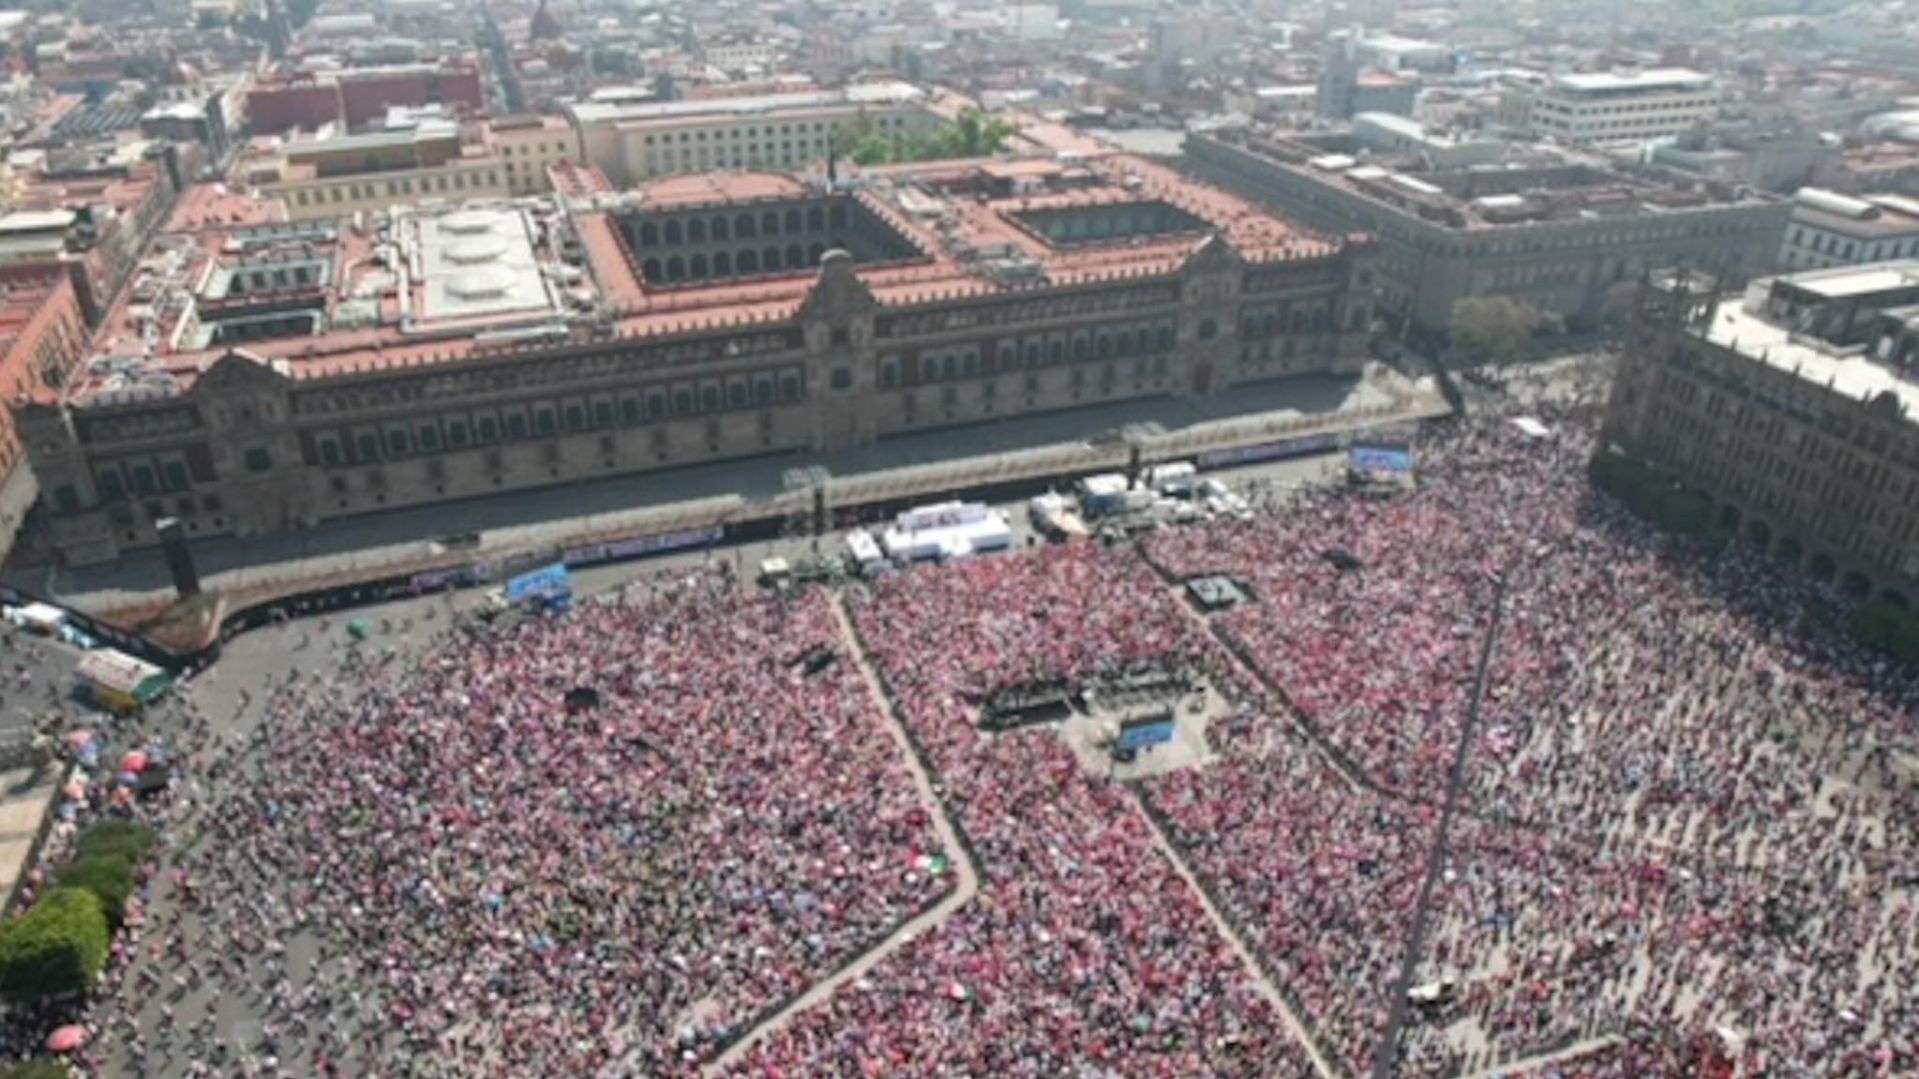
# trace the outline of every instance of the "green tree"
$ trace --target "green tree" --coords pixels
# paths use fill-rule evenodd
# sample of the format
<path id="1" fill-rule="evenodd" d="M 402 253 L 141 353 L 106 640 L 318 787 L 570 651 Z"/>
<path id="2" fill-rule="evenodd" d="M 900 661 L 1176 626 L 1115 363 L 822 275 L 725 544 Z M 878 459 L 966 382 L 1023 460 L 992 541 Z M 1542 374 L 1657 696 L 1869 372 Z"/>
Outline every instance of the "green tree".
<path id="1" fill-rule="evenodd" d="M 127 904 L 135 889 L 132 865 L 124 856 L 113 854 L 99 854 L 84 857 L 59 868 L 54 874 L 54 883 L 60 887 L 83 889 L 93 894 L 99 901 L 110 927 L 116 929 L 121 925 Z"/>
<path id="2" fill-rule="evenodd" d="M 76 842 L 76 858 L 84 858 L 96 855 L 109 854 L 124 856 L 128 861 L 136 863 L 144 859 L 154 845 L 155 833 L 151 827 L 131 820 L 107 819 L 94 825 L 80 835 Z"/>
<path id="3" fill-rule="evenodd" d="M 1504 296 L 1463 297 L 1453 305 L 1451 331 L 1453 344 L 1465 352 L 1495 363 L 1510 363 L 1522 356 L 1530 340 L 1542 325 L 1543 315 L 1532 305 Z"/>
<path id="4" fill-rule="evenodd" d="M 108 923 L 98 898 L 90 891 L 74 888 L 56 888 L 44 893 L 25 915 L 0 927 L 0 999 L 19 1004 L 83 993 L 96 983 L 106 963 L 109 940 Z"/>

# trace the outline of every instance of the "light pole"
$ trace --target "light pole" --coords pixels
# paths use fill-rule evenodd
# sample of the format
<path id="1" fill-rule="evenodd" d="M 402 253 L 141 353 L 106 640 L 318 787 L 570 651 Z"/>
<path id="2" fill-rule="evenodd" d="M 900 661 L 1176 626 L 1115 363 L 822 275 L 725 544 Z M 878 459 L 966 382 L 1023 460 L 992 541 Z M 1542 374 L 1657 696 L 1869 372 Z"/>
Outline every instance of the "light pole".
<path id="1" fill-rule="evenodd" d="M 1473 688 L 1451 766 L 1439 824 L 1429 854 L 1415 908 L 1410 936 L 1398 976 L 1391 989 L 1389 1022 L 1374 1059 L 1371 1079 L 1391 1079 L 1396 1074 L 1399 1037 L 1406 1018 L 1407 1001 L 1430 919 L 1433 889 L 1447 862 L 1451 826 L 1462 797 L 1467 766 L 1503 620 L 1504 607 L 1512 571 L 1511 563 L 1499 570 L 1492 602 L 1491 615 L 1478 659 Z"/>

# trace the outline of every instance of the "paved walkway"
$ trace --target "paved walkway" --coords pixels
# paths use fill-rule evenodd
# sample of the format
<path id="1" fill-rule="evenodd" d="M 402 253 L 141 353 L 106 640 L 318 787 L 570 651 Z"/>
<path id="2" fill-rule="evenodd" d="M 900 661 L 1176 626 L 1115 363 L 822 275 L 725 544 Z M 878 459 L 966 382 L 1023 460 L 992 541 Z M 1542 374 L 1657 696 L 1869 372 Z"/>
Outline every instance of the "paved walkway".
<path id="1" fill-rule="evenodd" d="M 826 1000 L 844 984 L 861 977 L 882 960 L 938 926 L 975 897 L 978 891 L 979 873 L 928 773 L 864 652 L 844 610 L 843 597 L 836 595 L 831 605 L 848 656 L 856 663 L 877 709 L 911 771 L 921 801 L 932 816 L 936 831 L 957 875 L 956 887 L 944 899 L 904 924 L 889 937 L 833 975 L 817 983 L 749 1031 L 705 1067 L 703 1074 L 714 1077 L 742 1058 L 760 1040 L 779 1029 L 794 1016 Z"/>
<path id="2" fill-rule="evenodd" d="M 66 766 L 57 761 L 36 772 L 30 768 L 19 768 L 0 773 L 0 901 L 11 895 L 26 867 L 57 788 L 62 784 Z"/>
<path id="3" fill-rule="evenodd" d="M 1259 992 L 1278 1013 L 1292 1038 L 1310 1057 L 1318 1074 L 1327 1079 L 1333 1079 L 1337 1074 L 1324 1057 L 1316 1041 L 1264 970 L 1233 924 L 1221 913 L 1176 848 L 1165 836 L 1157 821 L 1142 803 L 1138 808 L 1149 825 L 1155 844 L 1187 885 L 1218 933 L 1229 943 Z M 1139 799 L 1138 790 L 1133 788 L 1134 798 Z"/>

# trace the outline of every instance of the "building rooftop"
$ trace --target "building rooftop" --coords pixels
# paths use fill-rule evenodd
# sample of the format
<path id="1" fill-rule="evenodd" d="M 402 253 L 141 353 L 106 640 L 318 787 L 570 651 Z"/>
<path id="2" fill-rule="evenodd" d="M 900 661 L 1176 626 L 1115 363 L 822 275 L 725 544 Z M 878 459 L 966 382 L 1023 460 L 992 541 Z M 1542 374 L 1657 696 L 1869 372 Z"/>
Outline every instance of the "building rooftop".
<path id="1" fill-rule="evenodd" d="M 796 314 L 819 277 L 814 262 L 672 285 L 649 281 L 626 237 L 634 219 L 844 205 L 872 231 L 867 260 L 854 271 L 882 306 L 899 307 L 1052 284 L 1071 284 L 1174 273 L 1214 235 L 1252 264 L 1332 256 L 1349 241 L 1308 232 L 1237 197 L 1140 158 L 1110 152 L 1095 162 L 1047 159 L 960 161 L 874 171 L 836 189 L 782 174 L 732 173 L 672 177 L 627 193 L 611 193 L 597 174 L 575 168 L 564 175 L 560 197 L 494 201 L 371 216 L 358 228 L 349 221 L 227 221 L 224 192 L 205 184 L 190 193 L 100 331 L 87 372 L 66 390 L 72 404 L 176 393 L 236 344 L 299 379 L 463 360 L 539 339 L 657 337 L 787 320 Z"/>
<path id="2" fill-rule="evenodd" d="M 1673 67 L 1633 71 L 1569 74 L 1557 76 L 1553 81 L 1554 87 L 1561 91 L 1578 95 L 1606 95 L 1664 90 L 1703 89 L 1713 85 L 1713 76 L 1691 69 Z"/>
<path id="3" fill-rule="evenodd" d="M 738 97 L 723 97 L 663 102 L 616 100 L 576 102 L 563 106 L 579 124 L 664 122 L 707 116 L 748 115 L 834 107 L 903 104 L 926 100 L 926 92 L 907 82 L 887 81 L 856 84 L 837 89 Z"/>
<path id="4" fill-rule="evenodd" d="M 1364 147 L 1350 131 L 1304 133 L 1257 127 L 1248 133 L 1222 132 L 1208 136 L 1265 158 L 1273 164 L 1383 204 L 1409 216 L 1453 229 L 1492 229 L 1563 222 L 1634 218 L 1697 209 L 1777 203 L 1772 196 L 1734 185 L 1693 178 L 1669 178 L 1653 173 L 1623 171 L 1604 158 L 1567 148 L 1542 145 L 1513 145 L 1508 161 L 1434 168 L 1423 153 L 1384 152 Z"/>
<path id="5" fill-rule="evenodd" d="M 1805 319 L 1790 317 L 1779 301 L 1783 292 L 1803 293 L 1821 302 L 1856 301 L 1876 296 L 1919 296 L 1919 263 L 1910 261 L 1855 268 L 1813 271 L 1751 282 L 1743 296 L 1721 299 L 1710 316 L 1695 331 L 1708 341 L 1856 400 L 1875 401 L 1886 395 L 1902 406 L 1905 420 L 1919 424 L 1919 381 L 1880 358 L 1869 338 L 1842 345 L 1799 328 Z M 1895 315 L 1902 309 L 1896 304 L 1881 309 Z"/>

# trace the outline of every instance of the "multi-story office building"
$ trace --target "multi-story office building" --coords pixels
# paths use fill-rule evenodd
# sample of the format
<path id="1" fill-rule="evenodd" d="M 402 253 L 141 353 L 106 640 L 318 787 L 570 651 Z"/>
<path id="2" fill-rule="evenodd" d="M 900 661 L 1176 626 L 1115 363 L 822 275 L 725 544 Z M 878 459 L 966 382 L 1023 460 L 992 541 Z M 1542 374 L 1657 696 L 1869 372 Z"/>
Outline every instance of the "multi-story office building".
<path id="1" fill-rule="evenodd" d="M 349 135 L 329 128 L 317 134 L 287 139 L 246 157 L 235 166 L 237 176 L 255 185 L 263 196 L 283 201 L 292 220 L 321 220 L 425 200 L 505 197 L 548 191 L 550 167 L 579 158 L 577 137 L 569 124 L 557 117 L 505 117 L 466 133 L 452 120 L 430 112 L 419 116 L 396 111 L 391 127 Z"/>
<path id="2" fill-rule="evenodd" d="M 1538 148 L 1517 159 L 1491 165 L 1433 167 L 1429 155 L 1366 152 L 1351 133 L 1269 133 L 1257 131 L 1189 135 L 1185 160 L 1198 175 L 1223 182 L 1317 228 L 1373 234 L 1381 241 L 1382 309 L 1426 332 L 1445 332 L 1459 298 L 1489 295 L 1514 296 L 1575 326 L 1596 324 L 1613 304 L 1629 301 L 1633 284 L 1644 270 L 1682 264 L 1712 268 L 1728 276 L 1771 271 L 1791 207 L 1786 201 L 1733 186 L 1620 171 L 1604 162 L 1564 150 Z"/>
<path id="3" fill-rule="evenodd" d="M 1792 214 L 1781 253 L 1780 264 L 1786 270 L 1826 268 L 1905 258 L 1919 257 L 1919 200 L 1896 194 L 1851 196 L 1815 188 L 1802 188 L 1794 197 Z"/>
<path id="4" fill-rule="evenodd" d="M 395 211 L 366 219 L 236 224 L 215 213 L 166 247 L 177 255 L 147 303 L 122 307 L 84 379 L 38 397 L 20 415 L 56 547 L 73 562 L 97 562 L 156 540 L 154 521 L 177 515 L 192 533 L 247 535 L 308 526 L 322 520 L 603 476 L 807 449 L 830 450 L 915 431 L 1156 396 L 1204 395 L 1293 374 L 1358 371 L 1373 303 L 1370 244 L 1313 233 L 1145 160 L 1117 154 L 1094 160 L 990 160 L 869 171 L 856 191 L 770 173 L 713 173 L 667 179 L 616 196 L 587 169 L 563 168 L 562 196 Z"/>
<path id="5" fill-rule="evenodd" d="M 1646 283 L 1614 386 L 1604 430 L 1606 444 L 1711 495 L 1721 523 L 1762 547 L 1859 597 L 1882 596 L 1901 603 L 1919 599 L 1919 262 L 1812 271 L 1754 282 L 1741 295 L 1725 296 L 1695 278 L 1664 274 Z"/>
<path id="6" fill-rule="evenodd" d="M 1572 143 L 1643 141 L 1682 134 L 1718 115 L 1719 95 L 1713 76 L 1688 69 L 1670 68 L 1643 71 L 1560 75 L 1536 94 L 1529 112 L 1534 133 Z"/>
<path id="7" fill-rule="evenodd" d="M 944 122 L 944 117 L 929 109 L 930 95 L 909 83 L 889 82 L 857 83 L 840 89 L 665 102 L 577 102 L 564 107 L 579 132 L 582 161 L 597 168 L 616 185 L 623 186 L 663 176 L 720 169 L 770 169 L 793 171 L 827 159 L 842 132 L 864 124 L 888 138 L 924 135 Z"/>

